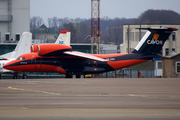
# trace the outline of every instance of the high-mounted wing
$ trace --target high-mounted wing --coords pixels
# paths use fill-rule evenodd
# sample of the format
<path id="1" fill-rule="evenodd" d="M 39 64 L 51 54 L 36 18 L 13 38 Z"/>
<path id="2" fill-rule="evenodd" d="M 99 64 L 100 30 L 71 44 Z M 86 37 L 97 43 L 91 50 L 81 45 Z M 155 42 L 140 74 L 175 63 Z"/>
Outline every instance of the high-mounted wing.
<path id="1" fill-rule="evenodd" d="M 65 51 L 64 54 L 66 54 L 79 57 L 83 58 L 88 59 L 99 61 L 104 62 L 108 61 L 108 60 L 94 56 L 93 55 L 80 52 L 70 51 Z"/>

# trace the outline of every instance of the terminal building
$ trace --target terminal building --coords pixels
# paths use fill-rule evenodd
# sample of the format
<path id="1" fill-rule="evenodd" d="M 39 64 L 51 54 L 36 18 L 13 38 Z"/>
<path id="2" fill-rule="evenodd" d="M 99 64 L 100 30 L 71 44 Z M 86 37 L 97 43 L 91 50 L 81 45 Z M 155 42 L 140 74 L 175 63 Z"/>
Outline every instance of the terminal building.
<path id="1" fill-rule="evenodd" d="M 0 43 L 15 43 L 19 41 L 21 36 L 23 32 L 27 31 L 28 33 L 30 30 L 30 0 L 0 0 Z"/>

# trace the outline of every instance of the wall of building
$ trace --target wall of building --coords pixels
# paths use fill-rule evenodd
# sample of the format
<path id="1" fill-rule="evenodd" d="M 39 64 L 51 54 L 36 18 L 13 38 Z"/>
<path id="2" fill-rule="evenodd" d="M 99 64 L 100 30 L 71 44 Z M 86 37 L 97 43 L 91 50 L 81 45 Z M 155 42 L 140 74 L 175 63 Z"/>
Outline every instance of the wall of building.
<path id="1" fill-rule="evenodd" d="M 177 46 L 180 46 L 180 25 L 165 24 L 161 25 L 163 24 L 158 25 L 154 25 L 150 24 L 152 25 L 129 25 L 129 47 L 131 52 L 136 46 L 139 42 L 140 38 L 139 35 L 140 37 L 140 31 L 139 29 L 135 29 L 135 28 L 139 28 L 142 27 L 140 28 L 155 27 L 161 27 L 159 26 L 166 27 L 173 27 L 178 29 L 178 31 L 175 31 L 175 39 L 176 40 L 172 41 L 172 48 L 174 48 L 176 53 L 180 53 L 180 47 Z M 124 25 L 123 28 L 123 52 L 126 53 L 128 52 L 127 47 L 128 49 L 128 34 L 127 29 L 128 31 L 128 25 Z M 166 49 L 169 49 L 170 45 L 170 40 L 167 40 L 164 45 L 163 48 L 163 56 L 167 55 L 164 53 L 166 53 Z M 147 30 L 141 30 L 141 38 L 142 38 L 144 34 L 145 34 Z"/>
<path id="2" fill-rule="evenodd" d="M 162 58 L 162 64 L 163 62 L 162 68 L 163 72 L 162 70 L 163 76 L 163 77 L 168 78 L 180 78 L 180 72 L 177 72 L 180 70 L 179 65 L 178 67 L 176 63 L 178 63 L 176 62 L 180 63 L 180 54 L 178 54 L 174 56 L 167 56 Z"/>
<path id="3" fill-rule="evenodd" d="M 14 41 L 15 39 L 16 34 L 20 34 L 20 36 L 21 36 L 23 32 L 27 31 L 28 33 L 30 30 L 30 0 L 0 0 L 0 41 L 2 44 L 5 40 L 5 34 L 9 33 L 10 35 L 10 39 L 12 38 Z"/>
<path id="4" fill-rule="evenodd" d="M 163 59 L 162 62 L 163 66 L 162 71 L 164 79 L 165 78 L 171 78 L 172 76 L 172 60 L 170 59 Z"/>

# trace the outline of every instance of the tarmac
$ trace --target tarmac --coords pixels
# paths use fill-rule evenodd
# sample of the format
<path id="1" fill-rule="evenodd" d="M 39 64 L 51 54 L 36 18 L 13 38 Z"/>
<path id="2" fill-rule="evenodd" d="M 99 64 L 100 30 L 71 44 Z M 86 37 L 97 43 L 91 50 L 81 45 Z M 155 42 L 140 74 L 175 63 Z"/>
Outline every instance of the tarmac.
<path id="1" fill-rule="evenodd" d="M 8 79 L 0 80 L 0 120 L 161 120 L 159 119 L 168 120 L 180 120 L 180 78 L 97 78 L 75 79 L 67 79 L 61 78 L 59 79 Z"/>

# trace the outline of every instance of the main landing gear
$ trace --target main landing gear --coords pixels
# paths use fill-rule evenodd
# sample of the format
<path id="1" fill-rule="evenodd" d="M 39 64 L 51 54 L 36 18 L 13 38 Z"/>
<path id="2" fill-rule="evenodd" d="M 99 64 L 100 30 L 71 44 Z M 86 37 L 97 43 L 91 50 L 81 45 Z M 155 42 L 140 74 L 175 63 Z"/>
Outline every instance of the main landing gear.
<path id="1" fill-rule="evenodd" d="M 13 79 L 20 79 L 20 75 L 16 74 L 14 76 L 13 74 Z M 23 74 L 22 77 L 22 79 L 28 79 L 28 76 L 25 74 Z"/>
<path id="2" fill-rule="evenodd" d="M 67 74 L 66 73 L 66 78 L 75 78 L 73 79 L 78 78 L 85 78 L 85 75 L 81 73 L 75 73 L 77 74 L 71 73 Z"/>

